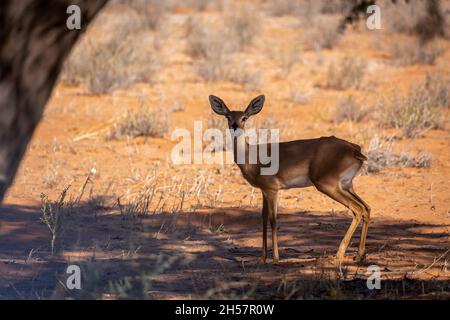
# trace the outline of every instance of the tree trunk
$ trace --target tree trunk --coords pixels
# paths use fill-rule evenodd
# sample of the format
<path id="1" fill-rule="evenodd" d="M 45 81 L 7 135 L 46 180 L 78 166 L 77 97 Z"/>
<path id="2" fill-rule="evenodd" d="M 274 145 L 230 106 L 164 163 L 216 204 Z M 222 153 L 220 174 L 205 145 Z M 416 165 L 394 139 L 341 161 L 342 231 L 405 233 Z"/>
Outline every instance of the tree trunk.
<path id="1" fill-rule="evenodd" d="M 61 69 L 64 60 L 80 35 L 108 0 L 1 0 L 0 5 L 0 203 L 8 187 L 12 182 L 19 165 L 36 126 L 40 120 L 46 103 L 50 96 Z M 65 24 L 69 15 L 67 11 L 68 6 L 73 4 L 78 5 L 81 11 L 81 30 L 69 30 Z"/>

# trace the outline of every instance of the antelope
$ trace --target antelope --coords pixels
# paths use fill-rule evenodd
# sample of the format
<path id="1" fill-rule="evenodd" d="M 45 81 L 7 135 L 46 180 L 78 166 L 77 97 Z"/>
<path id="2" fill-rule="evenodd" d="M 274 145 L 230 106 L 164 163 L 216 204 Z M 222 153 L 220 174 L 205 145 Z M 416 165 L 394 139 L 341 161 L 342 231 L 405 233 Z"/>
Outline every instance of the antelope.
<path id="1" fill-rule="evenodd" d="M 355 260 L 362 261 L 365 257 L 365 244 L 368 228 L 370 213 L 370 208 L 353 189 L 352 182 L 354 178 L 359 172 L 366 158 L 361 152 L 360 146 L 334 136 L 278 143 L 279 157 L 278 171 L 274 174 L 268 175 L 262 175 L 260 170 L 264 167 L 259 158 L 252 164 L 248 162 L 250 146 L 246 137 L 244 145 L 245 159 L 244 164 L 236 161 L 238 150 L 237 138 L 244 132 L 247 119 L 261 111 L 265 101 L 265 96 L 261 95 L 253 99 L 244 111 L 230 111 L 222 99 L 210 94 L 209 99 L 212 110 L 219 115 L 226 117 L 233 140 L 234 161 L 249 184 L 261 190 L 263 199 L 262 212 L 263 231 L 262 236 L 262 260 L 265 264 L 267 257 L 267 224 L 270 220 L 272 235 L 273 263 L 279 262 L 279 258 L 277 238 L 277 208 L 278 194 L 280 190 L 313 186 L 319 191 L 348 208 L 353 214 L 353 219 L 344 237 L 341 242 L 335 258 L 337 263 L 341 264 L 350 241 L 358 225 L 362 222 L 362 228 L 359 246 Z M 268 143 L 265 147 L 272 150 L 275 143 Z M 255 146 L 260 149 L 262 144 Z"/>

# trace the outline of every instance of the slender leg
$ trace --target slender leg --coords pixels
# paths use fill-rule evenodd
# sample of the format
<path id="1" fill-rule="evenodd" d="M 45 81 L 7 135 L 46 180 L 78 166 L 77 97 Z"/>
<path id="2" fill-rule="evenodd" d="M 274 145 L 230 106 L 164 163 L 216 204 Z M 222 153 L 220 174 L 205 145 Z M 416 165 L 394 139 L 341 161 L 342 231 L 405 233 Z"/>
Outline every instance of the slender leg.
<path id="1" fill-rule="evenodd" d="M 363 221 L 361 233 L 360 242 L 357 255 L 357 260 L 359 261 L 363 261 L 365 257 L 365 244 L 368 230 L 368 226 L 370 218 L 370 212 L 371 210 L 369 206 L 357 195 L 353 189 L 354 188 L 349 188 L 348 191 L 354 197 L 363 205 L 364 209 L 365 209 L 362 217 L 362 221 Z"/>
<path id="2" fill-rule="evenodd" d="M 316 184 L 317 189 L 331 198 L 339 202 L 351 210 L 354 216 L 352 222 L 339 246 L 336 256 L 337 261 L 341 264 L 348 246 L 354 233 L 362 218 L 364 210 L 364 206 L 354 199 L 350 193 L 342 190 L 340 186 L 335 184 Z"/>
<path id="3" fill-rule="evenodd" d="M 267 230 L 268 214 L 268 210 L 267 199 L 263 192 L 263 206 L 262 211 L 263 227 L 263 231 L 262 244 L 263 242 L 262 251 L 262 259 L 263 263 L 265 263 L 267 258 Z"/>
<path id="4" fill-rule="evenodd" d="M 273 262 L 276 263 L 279 261 L 278 245 L 277 240 L 277 226 L 276 222 L 277 214 L 277 205 L 278 193 L 275 191 L 271 192 L 268 192 L 266 196 L 267 198 L 268 208 L 268 212 L 269 220 L 271 225 L 272 235 L 273 257 Z"/>

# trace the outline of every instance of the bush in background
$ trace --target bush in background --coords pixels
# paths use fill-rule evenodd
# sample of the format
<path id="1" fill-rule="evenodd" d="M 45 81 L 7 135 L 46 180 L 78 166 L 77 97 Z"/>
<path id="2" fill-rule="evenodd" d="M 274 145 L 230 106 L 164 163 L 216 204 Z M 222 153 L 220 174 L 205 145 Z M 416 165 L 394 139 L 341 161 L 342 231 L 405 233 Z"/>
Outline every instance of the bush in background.
<path id="1" fill-rule="evenodd" d="M 377 117 L 380 124 L 385 127 L 401 129 L 404 136 L 408 138 L 414 138 L 419 136 L 428 130 L 433 129 L 441 128 L 443 121 L 443 110 L 449 106 L 449 83 L 438 77 L 432 77 L 428 76 L 427 79 L 418 85 L 411 88 L 406 96 L 393 95 L 389 100 L 385 99 L 381 99 L 376 105 L 377 111 Z"/>

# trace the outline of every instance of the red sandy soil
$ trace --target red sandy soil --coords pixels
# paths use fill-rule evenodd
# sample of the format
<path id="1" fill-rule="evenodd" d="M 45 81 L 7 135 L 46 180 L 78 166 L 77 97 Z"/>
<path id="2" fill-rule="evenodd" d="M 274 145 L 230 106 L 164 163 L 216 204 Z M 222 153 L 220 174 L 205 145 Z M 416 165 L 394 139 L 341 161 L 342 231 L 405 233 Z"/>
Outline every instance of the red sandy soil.
<path id="1" fill-rule="evenodd" d="M 351 221 L 349 211 L 311 188 L 282 191 L 280 198 L 279 223 L 280 264 L 260 262 L 261 244 L 260 193 L 245 182 L 235 165 L 172 165 L 169 154 L 175 142 L 165 138 L 107 140 L 102 130 L 110 127 L 112 121 L 138 105 L 138 97 L 144 92 L 150 106 L 159 105 L 161 91 L 164 95 L 162 106 L 168 107 L 176 100 L 184 109 L 171 113 L 171 129 L 182 127 L 192 129 L 194 120 L 206 120 L 210 114 L 207 96 L 212 93 L 221 97 L 234 109 L 242 108 L 260 92 L 245 91 L 238 85 L 227 82 L 204 83 L 194 72 L 181 40 L 184 12 L 171 14 L 171 33 L 163 49 L 170 53 L 158 78 L 153 84 L 141 84 L 106 95 L 85 95 L 83 87 L 57 86 L 22 163 L 14 184 L 8 192 L 0 213 L 0 298 L 38 298 L 61 297 L 115 298 L 103 291 L 95 296 L 97 282 L 101 285 L 143 272 L 152 285 L 147 291 L 149 298 L 167 299 L 178 298 L 258 297 L 281 298 L 310 297 L 399 297 L 448 298 L 450 273 L 449 269 L 450 205 L 450 144 L 448 112 L 444 129 L 428 131 L 418 139 L 399 139 L 396 147 L 414 152 L 421 150 L 433 154 L 432 168 L 386 168 L 379 174 L 359 176 L 355 181 L 355 189 L 373 209 L 367 242 L 367 261 L 360 265 L 352 261 L 359 239 L 359 229 L 355 234 L 340 276 L 331 259 Z M 402 91 L 423 79 L 427 73 L 439 72 L 448 77 L 450 73 L 450 41 L 441 41 L 446 51 L 432 67 L 419 65 L 400 67 L 390 65 L 388 55 L 375 44 L 377 36 L 350 29 L 335 49 L 318 52 L 308 51 L 303 55 L 304 62 L 294 68 L 288 79 L 275 74 L 276 63 L 263 54 L 267 39 L 273 39 L 278 46 L 287 46 L 295 31 L 289 28 L 290 18 L 268 18 L 259 40 L 245 53 L 253 61 L 263 61 L 260 66 L 266 74 L 261 90 L 267 97 L 267 104 L 258 118 L 276 118 L 283 128 L 281 140 L 334 135 L 354 141 L 364 133 L 381 132 L 373 122 L 335 124 L 330 118 L 338 99 L 357 90 L 338 91 L 315 87 L 311 100 L 303 105 L 296 105 L 289 100 L 289 87 L 314 84 L 323 79 L 329 61 L 345 55 L 357 56 L 370 62 L 369 89 L 361 89 L 369 102 L 389 93 L 394 85 Z M 40 220 L 40 192 L 55 200 L 65 185 L 72 184 L 69 193 L 73 199 L 93 167 L 95 172 L 80 203 L 68 215 L 58 257 L 49 258 L 50 232 Z M 159 195 L 167 202 L 155 212 L 150 211 L 145 217 L 128 221 L 121 216 L 116 199 L 126 204 L 148 184 L 159 187 L 151 208 L 155 208 Z M 82 294 L 64 290 L 57 279 L 64 282 L 66 265 L 75 263 L 94 266 L 99 272 L 98 278 L 92 270 L 86 275 Z M 382 290 L 371 292 L 361 287 L 367 277 L 366 267 L 375 264 L 381 268 Z M 107 197 L 105 208 L 88 203 L 90 189 L 93 197 Z M 174 257 L 169 267 L 161 272 L 153 272 L 161 263 Z M 184 189 L 184 207 L 173 212 Z M 76 141 L 77 136 L 100 131 L 101 133 Z M 342 279 L 341 287 L 336 288 L 337 279 Z M 332 281 L 322 288 L 323 281 Z"/>

